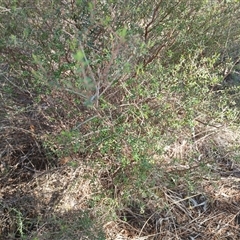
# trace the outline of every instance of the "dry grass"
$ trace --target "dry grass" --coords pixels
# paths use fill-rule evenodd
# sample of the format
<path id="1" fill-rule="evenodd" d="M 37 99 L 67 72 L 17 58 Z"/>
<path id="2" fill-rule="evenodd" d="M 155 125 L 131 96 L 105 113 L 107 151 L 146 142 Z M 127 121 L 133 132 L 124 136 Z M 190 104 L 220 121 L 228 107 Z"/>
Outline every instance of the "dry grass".
<path id="1" fill-rule="evenodd" d="M 38 111 L 39 107 L 50 102 L 45 98 L 37 104 L 26 109 L 17 111 L 15 107 L 22 98 L 21 94 L 12 100 L 12 108 L 5 108 L 4 116 L 1 120 L 1 207 L 1 239 L 15 239 L 25 236 L 26 239 L 150 239 L 239 239 L 239 182 L 240 172 L 237 160 L 238 154 L 236 146 L 239 146 L 239 131 L 226 126 L 206 126 L 197 120 L 194 135 L 187 132 L 170 145 L 165 146 L 165 154 L 152 156 L 155 166 L 146 181 L 154 179 L 155 183 L 150 190 L 152 195 L 140 201 L 135 195 L 127 205 L 116 205 L 121 195 L 121 188 L 112 199 L 107 197 L 108 191 L 115 187 L 113 183 L 113 176 L 111 171 L 93 163 L 97 155 L 90 153 L 84 155 L 78 154 L 62 157 L 57 156 L 51 149 L 43 145 L 43 140 L 49 131 L 60 131 L 75 124 L 71 121 L 63 124 L 50 121 L 49 115 L 44 114 L 44 110 Z M 51 102 L 57 101 L 54 96 L 59 97 L 60 92 L 52 95 Z M 64 117 L 67 110 L 62 107 Z"/>

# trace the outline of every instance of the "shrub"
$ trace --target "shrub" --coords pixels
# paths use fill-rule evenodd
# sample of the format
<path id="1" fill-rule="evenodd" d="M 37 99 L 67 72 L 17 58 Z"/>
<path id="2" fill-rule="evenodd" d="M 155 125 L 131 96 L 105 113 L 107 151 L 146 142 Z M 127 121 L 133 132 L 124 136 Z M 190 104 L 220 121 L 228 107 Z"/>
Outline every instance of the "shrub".
<path id="1" fill-rule="evenodd" d="M 87 1 L 83 0 L 69 1 L 30 1 L 23 0 L 1 2 L 2 27 L 0 31 L 2 37 L 0 41 L 1 62 L 10 66 L 8 74 L 13 78 L 4 78 L 3 95 L 7 100 L 7 94 L 13 95 L 12 90 L 13 86 L 28 94 L 33 102 L 27 106 L 45 118 L 45 129 L 39 127 L 38 137 L 56 156 L 60 157 L 77 154 L 89 160 L 106 184 L 102 184 L 107 196 L 116 200 L 119 207 L 134 198 L 144 199 L 154 194 L 153 187 L 161 174 L 169 184 L 174 177 L 164 175 L 170 164 L 192 162 L 187 157 L 176 157 L 167 164 L 163 158 L 167 146 L 183 139 L 192 143 L 197 135 L 196 130 L 203 123 L 204 127 L 217 124 L 233 124 L 239 115 L 239 101 L 236 96 L 239 88 L 234 88 L 234 92 L 224 85 L 224 79 L 239 59 L 239 36 L 238 17 L 240 10 L 237 1 L 146 1 Z M 194 176 L 185 174 L 188 182 L 195 181 Z M 190 152 L 188 157 L 195 158 L 196 152 Z M 26 104 L 24 111 L 29 113 Z M 52 131 L 46 130 L 48 126 Z"/>

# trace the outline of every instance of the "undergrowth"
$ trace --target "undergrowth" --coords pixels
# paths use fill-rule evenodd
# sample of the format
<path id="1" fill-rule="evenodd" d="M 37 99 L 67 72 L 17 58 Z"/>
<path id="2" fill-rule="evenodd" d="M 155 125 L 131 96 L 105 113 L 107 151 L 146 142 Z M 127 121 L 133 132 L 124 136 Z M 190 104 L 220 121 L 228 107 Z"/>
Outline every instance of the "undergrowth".
<path id="1" fill-rule="evenodd" d="M 34 2 L 22 0 L 0 2 L 1 28 L 0 53 L 1 109 L 0 113 L 1 131 L 1 211 L 6 215 L 2 217 L 1 239 L 117 239 L 118 228 L 124 225 L 129 238 L 145 236 L 156 239 L 174 239 L 172 233 L 182 239 L 194 236 L 214 236 L 204 230 L 185 232 L 181 228 L 197 217 L 196 209 L 205 215 L 210 198 L 204 190 L 204 181 L 212 184 L 219 177 L 219 173 L 232 171 L 239 162 L 239 56 L 240 32 L 238 15 L 240 11 L 239 1 L 96 1 L 79 0 Z M 29 204 L 34 208 L 26 212 L 22 198 L 26 193 L 30 200 Z M 184 213 L 183 219 L 178 219 L 181 214 L 180 208 Z M 174 224 L 182 226 L 174 230 Z M 168 221 L 169 225 L 164 227 L 164 221 Z"/>

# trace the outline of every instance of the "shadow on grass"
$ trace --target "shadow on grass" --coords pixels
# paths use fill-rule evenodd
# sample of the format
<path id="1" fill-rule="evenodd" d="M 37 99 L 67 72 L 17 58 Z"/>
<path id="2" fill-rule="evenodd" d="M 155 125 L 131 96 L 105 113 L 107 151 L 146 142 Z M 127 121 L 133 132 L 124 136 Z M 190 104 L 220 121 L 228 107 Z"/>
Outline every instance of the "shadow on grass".
<path id="1" fill-rule="evenodd" d="M 106 239 L 103 230 L 97 225 L 95 220 L 90 215 L 89 211 L 78 210 L 76 211 L 70 210 L 63 214 L 51 213 L 51 206 L 44 206 L 40 200 L 35 198 L 31 194 L 20 197 L 18 196 L 13 196 L 7 199 L 1 199 L 0 206 L 0 223 L 1 227 L 0 232 L 0 240 L 27 239 L 41 240 L 46 239 L 70 239 Z"/>

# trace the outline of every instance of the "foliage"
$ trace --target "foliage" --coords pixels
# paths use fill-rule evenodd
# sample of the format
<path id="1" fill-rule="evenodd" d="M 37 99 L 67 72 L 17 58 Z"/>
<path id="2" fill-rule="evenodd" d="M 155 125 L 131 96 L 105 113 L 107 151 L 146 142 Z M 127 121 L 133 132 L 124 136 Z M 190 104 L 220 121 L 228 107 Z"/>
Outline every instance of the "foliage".
<path id="1" fill-rule="evenodd" d="M 34 1 L 22 0 L 1 2 L 1 35 L 0 46 L 1 62 L 10 66 L 9 74 L 13 79 L 7 80 L 2 89 L 4 97 L 8 94 L 13 98 L 14 87 L 32 97 L 32 104 L 25 106 L 25 110 L 39 106 L 39 112 L 46 122 L 46 131 L 43 127 L 36 134 L 38 139 L 59 158 L 76 154 L 89 160 L 89 163 L 106 183 L 101 186 L 106 192 L 101 198 L 113 198 L 119 208 L 126 206 L 134 199 L 144 200 L 156 195 L 155 188 L 158 177 L 154 169 L 163 177 L 166 185 L 178 184 L 178 173 L 170 173 L 166 170 L 168 165 L 164 160 L 166 146 L 183 139 L 189 142 L 193 141 L 200 123 L 204 122 L 206 126 L 225 123 L 234 124 L 239 116 L 239 100 L 237 94 L 239 90 L 236 84 L 232 87 L 223 80 L 231 74 L 239 61 L 239 47 L 240 31 L 238 20 L 240 9 L 237 1 L 208 1 L 204 0 L 162 1 L 125 1 L 100 0 Z M 189 151 L 188 156 L 172 159 L 169 165 L 180 164 L 191 164 L 191 160 L 197 153 Z M 195 191 L 191 184 L 198 183 L 190 169 L 182 178 L 191 186 L 190 191 Z M 239 82 L 238 73 L 235 69 L 235 81 Z M 99 204 L 101 199 L 94 201 Z"/>

